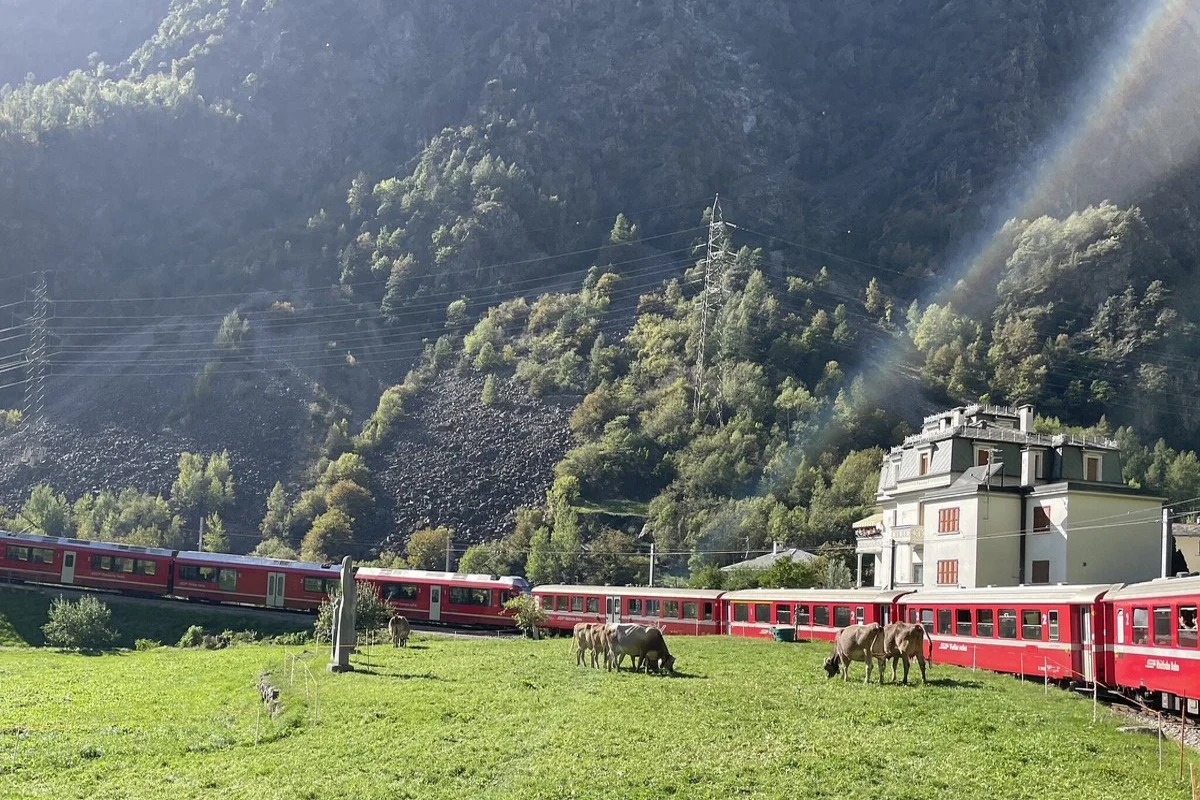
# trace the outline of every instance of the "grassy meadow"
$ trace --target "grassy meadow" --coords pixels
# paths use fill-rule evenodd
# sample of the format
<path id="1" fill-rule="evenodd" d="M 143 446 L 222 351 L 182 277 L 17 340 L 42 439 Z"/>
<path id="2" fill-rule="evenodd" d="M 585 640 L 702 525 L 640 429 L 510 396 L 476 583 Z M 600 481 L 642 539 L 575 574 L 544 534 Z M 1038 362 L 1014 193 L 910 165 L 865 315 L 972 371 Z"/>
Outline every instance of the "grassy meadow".
<path id="1" fill-rule="evenodd" d="M 375 647 L 354 657 L 360 671 L 339 676 L 327 673 L 325 651 L 251 645 L 219 651 L 163 649 L 88 657 L 33 648 L 0 650 L 0 793 L 6 798 L 139 798 L 167 792 L 171 798 L 645 798 L 678 797 L 899 798 L 1107 798 L 1160 800 L 1188 796 L 1176 779 L 1177 753 L 1168 746 L 1166 768 L 1159 773 L 1154 738 L 1117 732 L 1115 719 L 1105 712 L 1093 726 L 1090 700 L 1001 677 L 935 665 L 930 686 L 882 686 L 826 679 L 819 666 L 826 647 L 712 638 L 673 638 L 681 677 L 670 678 L 576 668 L 566 641 L 470 640 L 416 635 L 407 650 Z M 273 721 L 264 714 L 254 683 L 263 669 L 282 690 L 283 711 Z"/>

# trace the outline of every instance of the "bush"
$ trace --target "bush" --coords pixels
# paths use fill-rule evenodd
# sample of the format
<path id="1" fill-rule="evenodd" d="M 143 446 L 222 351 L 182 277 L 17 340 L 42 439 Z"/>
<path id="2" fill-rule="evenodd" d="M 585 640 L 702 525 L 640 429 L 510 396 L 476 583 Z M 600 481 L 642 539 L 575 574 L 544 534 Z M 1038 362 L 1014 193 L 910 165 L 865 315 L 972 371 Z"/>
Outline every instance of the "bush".
<path id="1" fill-rule="evenodd" d="M 531 595 L 522 594 L 509 600 L 504 603 L 504 608 L 513 612 L 513 623 L 528 636 L 536 637 L 535 631 L 537 627 L 544 625 L 546 621 L 545 612 Z"/>
<path id="2" fill-rule="evenodd" d="M 481 401 L 484 406 L 492 406 L 496 401 L 497 397 L 497 393 L 494 376 L 489 374 L 485 379 L 482 390 Z"/>
<path id="3" fill-rule="evenodd" d="M 140 651 L 146 651 L 156 649 L 163 646 L 162 642 L 152 639 L 139 638 L 135 640 L 135 650 Z"/>
<path id="4" fill-rule="evenodd" d="M 202 643 L 205 635 L 202 627 L 197 625 L 192 625 L 187 629 L 178 642 L 176 647 L 187 648 L 199 647 Z"/>
<path id="5" fill-rule="evenodd" d="M 278 635 L 269 640 L 273 644 L 283 646 L 300 646 L 310 643 L 311 637 L 307 631 L 297 631 Z"/>
<path id="6" fill-rule="evenodd" d="M 357 581 L 355 629 L 357 633 L 378 629 L 386 625 L 392 614 L 392 608 L 379 594 L 377 588 L 372 584 Z M 314 626 L 313 636 L 316 641 L 322 643 L 330 643 L 332 635 L 333 613 L 333 602 L 340 594 L 340 584 L 320 606 Z"/>
<path id="7" fill-rule="evenodd" d="M 11 409 L 7 410 L 0 410 L 0 430 L 14 429 L 20 426 L 23 416 L 22 411 L 17 409 Z"/>
<path id="8" fill-rule="evenodd" d="M 117 633 L 111 626 L 112 612 L 105 603 L 90 595 L 84 595 L 74 602 L 68 601 L 61 596 L 53 601 L 49 613 L 49 621 L 42 628 L 47 644 L 66 649 L 75 649 L 83 651 L 96 651 L 111 647 L 117 638 Z"/>

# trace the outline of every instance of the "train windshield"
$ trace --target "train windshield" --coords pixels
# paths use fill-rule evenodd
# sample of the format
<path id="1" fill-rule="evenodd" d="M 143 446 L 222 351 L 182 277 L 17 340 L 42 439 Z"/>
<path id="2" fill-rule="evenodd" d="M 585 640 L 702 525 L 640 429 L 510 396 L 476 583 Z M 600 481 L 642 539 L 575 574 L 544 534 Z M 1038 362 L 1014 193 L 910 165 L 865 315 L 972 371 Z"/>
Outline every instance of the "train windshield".
<path id="1" fill-rule="evenodd" d="M 514 577 L 513 580 L 513 587 L 522 594 L 531 594 L 531 586 L 524 578 Z"/>

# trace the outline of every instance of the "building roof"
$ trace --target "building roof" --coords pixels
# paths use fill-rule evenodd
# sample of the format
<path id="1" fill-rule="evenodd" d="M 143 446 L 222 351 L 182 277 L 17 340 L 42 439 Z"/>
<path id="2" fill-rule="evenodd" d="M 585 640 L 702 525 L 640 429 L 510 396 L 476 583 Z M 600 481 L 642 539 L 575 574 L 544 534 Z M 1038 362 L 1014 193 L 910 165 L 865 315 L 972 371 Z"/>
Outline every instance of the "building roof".
<path id="1" fill-rule="evenodd" d="M 806 562 L 816 558 L 816 554 L 797 548 L 778 549 L 779 550 L 721 568 L 721 571 L 728 572 L 741 569 L 762 570 L 768 569 L 781 559 L 786 559 L 799 562 Z"/>

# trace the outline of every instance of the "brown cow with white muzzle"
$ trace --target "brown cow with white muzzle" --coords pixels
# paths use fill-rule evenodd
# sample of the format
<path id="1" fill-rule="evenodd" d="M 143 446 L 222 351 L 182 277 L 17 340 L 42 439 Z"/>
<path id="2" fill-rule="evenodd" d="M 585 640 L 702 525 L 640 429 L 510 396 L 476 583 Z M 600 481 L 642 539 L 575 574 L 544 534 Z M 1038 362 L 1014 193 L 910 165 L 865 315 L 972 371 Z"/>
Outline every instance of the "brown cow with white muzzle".
<path id="1" fill-rule="evenodd" d="M 823 662 L 828 679 L 836 676 L 840 670 L 843 676 L 843 680 L 848 681 L 850 663 L 854 661 L 864 661 L 866 665 L 866 673 L 865 684 L 870 682 L 873 660 L 878 661 L 881 685 L 883 681 L 884 665 L 882 639 L 885 630 L 882 625 L 877 623 L 870 625 L 853 625 L 840 629 L 835 636 L 832 654 Z"/>

